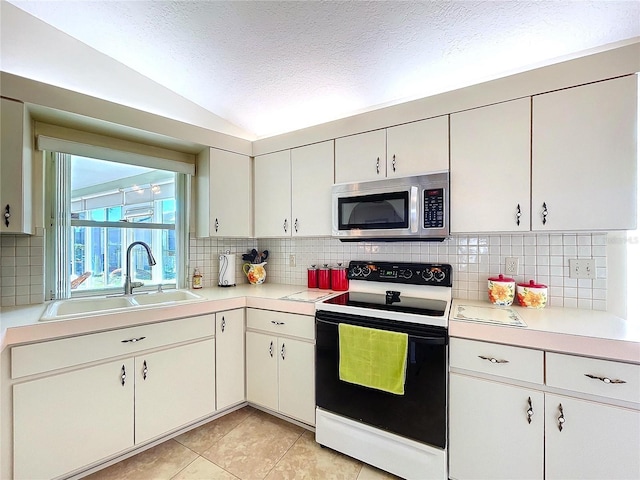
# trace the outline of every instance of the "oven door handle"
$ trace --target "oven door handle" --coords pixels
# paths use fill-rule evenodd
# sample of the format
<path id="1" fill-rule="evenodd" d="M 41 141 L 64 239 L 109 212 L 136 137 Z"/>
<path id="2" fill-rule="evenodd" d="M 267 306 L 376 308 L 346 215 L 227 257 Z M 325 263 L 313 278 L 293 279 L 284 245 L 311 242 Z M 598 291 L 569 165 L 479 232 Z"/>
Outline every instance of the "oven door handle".
<path id="1" fill-rule="evenodd" d="M 446 335 L 426 335 L 414 334 L 406 332 L 398 332 L 401 333 L 406 333 L 409 335 L 409 339 L 412 340 L 417 341 L 422 344 L 435 345 L 444 345 L 448 344 Z M 337 327 L 340 322 L 332 321 L 327 321 L 322 319 L 316 318 L 316 322 Z M 359 324 L 349 323 L 358 326 L 362 326 L 366 328 L 372 328 L 378 330 L 386 330 L 382 328 L 377 328 L 374 326 L 368 326 Z M 390 331 L 395 331 L 393 330 L 387 330 Z"/>

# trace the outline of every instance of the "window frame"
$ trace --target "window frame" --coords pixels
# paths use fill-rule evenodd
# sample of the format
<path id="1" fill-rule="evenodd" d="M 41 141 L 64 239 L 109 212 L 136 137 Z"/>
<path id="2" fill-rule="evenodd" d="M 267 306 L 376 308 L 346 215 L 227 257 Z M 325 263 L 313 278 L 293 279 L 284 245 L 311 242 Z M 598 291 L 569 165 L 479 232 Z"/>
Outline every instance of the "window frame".
<path id="1" fill-rule="evenodd" d="M 176 256 L 175 261 L 176 273 L 175 283 L 147 283 L 142 287 L 136 288 L 136 292 L 155 291 L 160 284 L 165 288 L 185 288 L 188 257 L 188 241 L 189 229 L 188 225 L 191 185 L 191 175 L 183 172 L 173 171 L 175 175 L 175 190 L 174 197 L 176 208 L 175 224 L 142 223 L 119 221 L 105 221 L 68 219 L 66 241 L 73 241 L 75 227 L 113 228 L 124 229 L 122 233 L 123 237 L 130 238 L 134 235 L 136 230 L 160 230 L 164 232 L 175 231 L 175 242 Z M 56 242 L 58 237 L 56 223 L 57 208 L 56 191 L 59 186 L 56 180 L 57 156 L 67 154 L 62 152 L 45 151 L 45 210 L 47 217 L 45 228 L 46 233 L 45 252 L 45 297 L 52 300 L 69 298 L 123 294 L 123 286 L 111 288 L 72 290 L 70 286 L 70 275 L 57 276 L 56 271 L 60 269 L 60 263 L 66 263 L 74 258 L 60 261 L 60 256 L 56 250 Z M 113 160 L 83 154 L 79 156 L 105 161 Z M 169 171 L 165 166 L 151 167 L 143 165 L 148 168 L 156 168 Z M 122 246 L 123 251 L 130 242 L 126 239 Z M 160 252 L 153 252 L 156 259 L 162 255 Z M 133 158 L 130 165 L 138 165 Z M 119 160 L 113 163 L 127 163 Z M 70 209 L 71 200 L 69 197 L 68 201 Z M 67 278 L 62 283 L 60 278 Z M 121 268 L 125 268 L 124 263 Z"/>

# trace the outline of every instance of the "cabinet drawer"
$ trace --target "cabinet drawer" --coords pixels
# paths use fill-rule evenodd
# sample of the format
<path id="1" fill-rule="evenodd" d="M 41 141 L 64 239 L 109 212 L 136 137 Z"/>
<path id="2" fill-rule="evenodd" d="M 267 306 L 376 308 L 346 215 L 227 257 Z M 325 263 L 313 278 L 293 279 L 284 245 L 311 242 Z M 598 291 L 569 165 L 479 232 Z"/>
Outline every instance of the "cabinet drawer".
<path id="1" fill-rule="evenodd" d="M 546 353 L 546 384 L 550 386 L 590 394 L 621 400 L 640 403 L 640 365 L 631 364 L 563 354 Z M 621 381 L 626 383 L 615 383 Z"/>
<path id="2" fill-rule="evenodd" d="M 542 351 L 490 343 L 455 338 L 451 338 L 450 345 L 450 368 L 457 368 L 539 384 L 543 384 L 544 374 L 544 357 Z"/>
<path id="3" fill-rule="evenodd" d="M 247 309 L 247 329 L 259 330 L 280 335 L 288 335 L 311 340 L 315 340 L 315 320 L 313 316 L 303 315 L 256 309 Z"/>
<path id="4" fill-rule="evenodd" d="M 11 349 L 11 375 L 13 379 L 117 356 L 125 355 L 145 350 L 197 339 L 215 336 L 215 314 L 207 315 L 92 334 L 15 347 Z"/>

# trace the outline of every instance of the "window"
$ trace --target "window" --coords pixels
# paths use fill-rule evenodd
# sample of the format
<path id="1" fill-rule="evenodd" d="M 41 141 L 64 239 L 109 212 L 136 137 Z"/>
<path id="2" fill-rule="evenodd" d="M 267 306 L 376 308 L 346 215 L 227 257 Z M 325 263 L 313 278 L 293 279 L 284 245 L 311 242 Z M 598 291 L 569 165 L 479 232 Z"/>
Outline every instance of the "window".
<path id="1" fill-rule="evenodd" d="M 178 286 L 185 254 L 184 210 L 187 175 L 170 171 L 61 153 L 48 154 L 47 183 L 49 190 L 47 197 L 51 213 L 47 245 L 50 253 L 47 278 L 52 298 L 66 298 L 76 295 L 115 292 L 122 292 L 126 273 L 127 248 L 133 242 L 140 241 L 148 244 L 156 261 L 155 267 L 150 265 L 144 247 L 136 246 L 131 249 L 131 281 L 143 281 L 145 288 L 157 288 L 157 285 Z"/>

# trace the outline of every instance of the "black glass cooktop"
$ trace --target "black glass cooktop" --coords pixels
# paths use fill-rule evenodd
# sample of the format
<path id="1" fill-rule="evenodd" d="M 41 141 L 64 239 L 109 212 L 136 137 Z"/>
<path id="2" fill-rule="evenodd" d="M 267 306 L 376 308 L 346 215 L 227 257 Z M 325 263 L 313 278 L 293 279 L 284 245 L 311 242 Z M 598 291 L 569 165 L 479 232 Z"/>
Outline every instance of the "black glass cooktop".
<path id="1" fill-rule="evenodd" d="M 323 303 L 353 307 L 358 307 L 386 311 L 414 314 L 435 317 L 440 317 L 444 316 L 447 306 L 447 302 L 443 300 L 402 296 L 400 292 L 390 291 L 385 294 L 366 293 L 356 292 L 348 292 L 323 301 Z"/>

